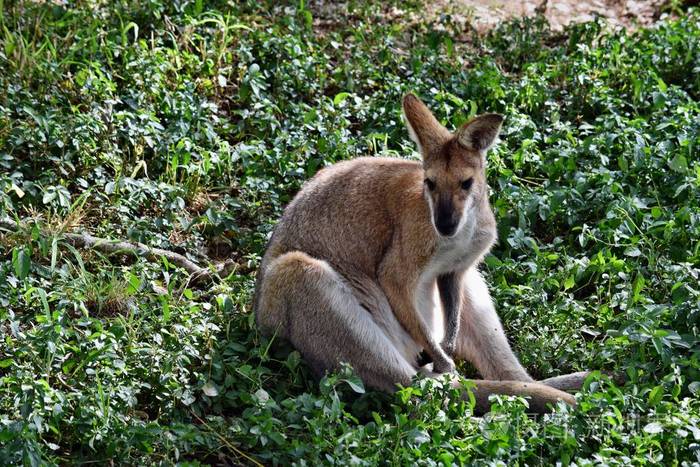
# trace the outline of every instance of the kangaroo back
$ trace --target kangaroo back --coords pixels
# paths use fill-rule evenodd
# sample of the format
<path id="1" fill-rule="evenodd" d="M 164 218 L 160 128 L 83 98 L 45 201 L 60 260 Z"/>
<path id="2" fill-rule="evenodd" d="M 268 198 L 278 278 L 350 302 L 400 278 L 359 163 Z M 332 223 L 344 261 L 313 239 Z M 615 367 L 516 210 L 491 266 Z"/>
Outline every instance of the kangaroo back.
<path id="1" fill-rule="evenodd" d="M 408 217 L 412 217 L 412 222 L 424 224 L 426 230 L 430 229 L 428 213 L 422 198 L 422 170 L 419 162 L 387 158 L 360 158 L 351 161 L 343 162 L 324 169 L 305 185 L 286 209 L 282 218 L 276 228 L 266 255 L 268 259 L 293 250 L 304 251 L 314 257 L 325 260 L 337 267 L 357 269 L 373 277 L 385 249 L 391 241 L 397 226 Z"/>

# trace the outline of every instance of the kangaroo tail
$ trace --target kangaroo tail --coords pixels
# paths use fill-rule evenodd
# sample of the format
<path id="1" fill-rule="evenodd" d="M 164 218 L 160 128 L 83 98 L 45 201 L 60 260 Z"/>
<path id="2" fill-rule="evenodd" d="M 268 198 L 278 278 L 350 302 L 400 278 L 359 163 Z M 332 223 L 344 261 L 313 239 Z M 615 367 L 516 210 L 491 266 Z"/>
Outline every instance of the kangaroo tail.
<path id="1" fill-rule="evenodd" d="M 470 390 L 476 399 L 476 403 L 474 411 L 476 415 L 482 415 L 490 410 L 489 396 L 493 394 L 504 395 L 513 395 L 528 398 L 530 412 L 539 414 L 551 412 L 553 407 L 560 400 L 572 406 L 576 405 L 575 398 L 570 394 L 542 383 L 536 382 L 508 381 L 482 380 L 473 380 L 475 387 Z M 454 385 L 460 385 L 456 381 Z"/>

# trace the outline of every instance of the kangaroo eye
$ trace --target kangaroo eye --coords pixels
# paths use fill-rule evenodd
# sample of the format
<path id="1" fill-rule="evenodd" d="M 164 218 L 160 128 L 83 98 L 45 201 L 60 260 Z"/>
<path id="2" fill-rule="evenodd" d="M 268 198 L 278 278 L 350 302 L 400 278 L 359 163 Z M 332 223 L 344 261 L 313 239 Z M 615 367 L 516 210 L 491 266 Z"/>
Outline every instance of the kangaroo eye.
<path id="1" fill-rule="evenodd" d="M 466 191 L 468 191 L 471 187 L 473 183 L 473 178 L 469 178 L 469 179 L 462 181 L 461 186 L 462 189 Z"/>
<path id="2" fill-rule="evenodd" d="M 436 182 L 428 178 L 427 177 L 424 181 L 429 190 L 432 191 L 436 188 Z"/>

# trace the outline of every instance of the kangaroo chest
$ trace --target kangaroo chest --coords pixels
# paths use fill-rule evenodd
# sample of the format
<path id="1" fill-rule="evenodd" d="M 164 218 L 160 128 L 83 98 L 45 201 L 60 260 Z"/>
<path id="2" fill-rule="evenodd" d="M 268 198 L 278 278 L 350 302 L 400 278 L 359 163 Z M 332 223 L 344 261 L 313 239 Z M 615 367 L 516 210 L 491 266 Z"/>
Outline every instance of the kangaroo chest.
<path id="1" fill-rule="evenodd" d="M 481 231 L 473 225 L 465 227 L 454 239 L 444 239 L 437 247 L 435 252 L 428 261 L 418 279 L 414 297 L 416 308 L 429 328 L 432 336 L 437 342 L 441 342 L 445 335 L 445 315 L 437 286 L 437 279 L 440 275 L 456 271 L 463 271 L 473 266 L 490 247 L 494 235 L 492 231 L 488 230 Z"/>

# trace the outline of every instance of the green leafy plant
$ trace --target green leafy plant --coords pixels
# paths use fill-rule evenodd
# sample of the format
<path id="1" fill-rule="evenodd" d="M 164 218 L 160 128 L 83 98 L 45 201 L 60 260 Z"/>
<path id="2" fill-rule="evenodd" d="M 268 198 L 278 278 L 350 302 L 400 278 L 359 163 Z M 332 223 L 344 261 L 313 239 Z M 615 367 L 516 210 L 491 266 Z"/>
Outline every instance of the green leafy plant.
<path id="1" fill-rule="evenodd" d="M 337 464 L 382 465 L 678 464 L 699 462 L 700 319 L 700 165 L 698 161 L 700 77 L 700 12 L 671 6 L 676 15 L 644 30 L 615 32 L 599 19 L 554 32 L 542 18 L 512 20 L 483 35 L 468 33 L 449 15 L 428 15 L 422 2 L 352 2 L 344 9 L 300 2 L 204 1 L 37 2 L 0 0 L 0 218 L 33 219 L 22 232 L 0 229 L 0 463 L 33 465 L 115 461 L 128 464 Z M 499 229 L 499 242 L 483 269 L 515 350 L 535 378 L 587 368 L 597 370 L 577 397 L 580 405 L 535 420 L 526 416 L 526 400 L 499 396 L 487 418 L 473 418 L 469 401 L 459 401 L 442 381 L 420 380 L 392 395 L 369 391 L 347 367 L 316 382 L 298 352 L 282 341 L 260 338 L 249 310 L 255 271 L 275 220 L 304 181 L 329 163 L 364 155 L 416 158 L 400 117 L 399 100 L 409 90 L 420 94 L 446 125 L 453 128 L 479 112 L 495 111 L 507 115 L 500 144 L 490 153 L 488 173 Z M 172 265 L 71 247 L 61 234 L 69 229 L 175 251 L 194 260 L 231 258 L 237 263 L 234 273 L 203 290 L 192 288 L 185 273 Z M 623 372 L 627 382 L 615 383 L 605 371 Z M 478 376 L 466 365 L 461 370 L 466 377 Z"/>

